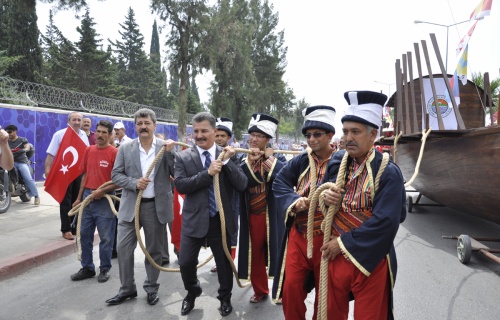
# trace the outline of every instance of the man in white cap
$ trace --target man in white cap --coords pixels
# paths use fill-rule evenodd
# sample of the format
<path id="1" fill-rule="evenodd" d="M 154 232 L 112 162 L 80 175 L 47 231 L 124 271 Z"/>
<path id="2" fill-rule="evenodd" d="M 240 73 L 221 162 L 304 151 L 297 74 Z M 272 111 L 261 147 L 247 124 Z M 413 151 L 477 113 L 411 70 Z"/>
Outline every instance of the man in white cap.
<path id="1" fill-rule="evenodd" d="M 277 206 L 280 210 L 279 221 L 286 226 L 286 232 L 282 241 L 281 259 L 277 259 L 284 265 L 278 265 L 277 273 L 273 285 L 273 300 L 279 304 L 281 296 L 285 318 L 290 319 L 305 319 L 306 310 L 305 299 L 314 286 L 318 287 L 321 257 L 320 248 L 323 242 L 323 235 L 321 226 L 324 216 L 319 206 L 316 208 L 312 233 L 313 237 L 313 252 L 312 259 L 307 259 L 307 225 L 310 194 L 321 184 L 329 162 L 335 153 L 335 147 L 330 143 L 335 133 L 334 123 L 335 111 L 333 107 L 320 105 L 306 108 L 303 112 L 304 120 L 302 131 L 309 147 L 314 163 L 310 163 L 308 153 L 303 153 L 289 161 L 287 165 L 280 171 L 273 185 L 273 189 Z M 311 166 L 316 168 L 316 176 L 311 176 Z M 317 299 L 315 299 L 315 311 L 317 304 Z"/>
<path id="2" fill-rule="evenodd" d="M 116 147 L 118 147 L 127 141 L 133 140 L 127 136 L 125 131 L 125 127 L 123 123 L 124 122 L 117 122 L 116 124 L 115 122 L 114 129 L 116 138 L 115 139 L 115 143 Z"/>
<path id="3" fill-rule="evenodd" d="M 228 147 L 228 142 L 231 138 L 233 134 L 232 131 L 233 123 L 231 119 L 226 117 L 216 118 L 216 122 L 215 143 L 219 146 L 223 148 Z M 234 217 L 234 231 L 231 235 L 231 255 L 234 261 L 236 252 L 237 244 L 238 228 L 239 210 L 240 192 L 233 188 L 233 197 L 232 206 Z M 236 153 L 231 159 L 235 164 L 239 166 L 241 161 L 239 156 Z M 215 264 L 210 271 L 216 273 L 217 272 L 217 268 Z"/>
<path id="4" fill-rule="evenodd" d="M 382 107 L 388 97 L 380 93 L 367 91 L 352 91 L 344 94 L 349 106 L 345 115 L 342 119 L 346 150 L 338 152 L 329 165 L 326 179 L 332 182 L 338 181 L 345 187 L 341 190 L 335 186 L 325 193 L 325 201 L 326 205 L 342 204 L 332 223 L 332 233 L 329 242 L 321 248 L 323 259 L 329 259 L 328 304 L 328 319 L 348 319 L 350 295 L 355 297 L 354 319 L 393 319 L 392 306 L 392 287 L 395 281 L 397 264 L 393 242 L 399 226 L 406 216 L 404 181 L 399 168 L 374 148 L 373 144 L 378 135 L 382 117 Z M 345 177 L 336 176 L 342 164 L 345 166 Z M 377 190 L 373 185 L 380 174 L 379 186 Z M 349 156 L 344 157 L 346 151 Z"/>
<path id="5" fill-rule="evenodd" d="M 238 269 L 238 275 L 240 279 L 250 279 L 255 294 L 250 298 L 250 303 L 258 303 L 266 299 L 269 294 L 268 278 L 274 277 L 279 240 L 284 232 L 284 225 L 279 223 L 272 188 L 272 184 L 277 174 L 286 163 L 286 158 L 282 155 L 274 154 L 274 149 L 265 147 L 275 135 L 278 120 L 268 115 L 260 113 L 254 113 L 248 126 L 249 140 L 249 147 L 252 152 L 242 159 L 241 167 L 248 179 L 248 185 L 242 196 L 241 206 Z"/>

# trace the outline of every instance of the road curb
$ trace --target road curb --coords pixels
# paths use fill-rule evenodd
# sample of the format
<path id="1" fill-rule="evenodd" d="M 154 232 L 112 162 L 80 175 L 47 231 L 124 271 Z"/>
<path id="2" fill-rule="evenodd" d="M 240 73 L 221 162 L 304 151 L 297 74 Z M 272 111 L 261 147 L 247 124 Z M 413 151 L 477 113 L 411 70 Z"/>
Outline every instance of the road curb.
<path id="1" fill-rule="evenodd" d="M 60 240 L 47 245 L 34 251 L 0 261 L 0 281 L 7 279 L 25 272 L 31 269 L 42 265 L 46 263 L 65 256 L 71 253 L 76 253 L 76 244 L 75 240 L 71 241 L 67 240 Z M 94 237 L 94 246 L 99 239 L 97 231 Z"/>

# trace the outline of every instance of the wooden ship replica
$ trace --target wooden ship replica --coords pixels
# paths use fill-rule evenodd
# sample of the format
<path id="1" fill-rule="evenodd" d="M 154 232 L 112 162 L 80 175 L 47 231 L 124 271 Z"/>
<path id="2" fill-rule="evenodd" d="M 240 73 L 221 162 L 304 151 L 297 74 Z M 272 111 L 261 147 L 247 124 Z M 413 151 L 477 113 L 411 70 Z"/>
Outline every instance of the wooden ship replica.
<path id="1" fill-rule="evenodd" d="M 394 108 L 394 136 L 390 138 L 381 137 L 380 144 L 392 145 L 394 152 L 394 159 L 401 169 L 405 179 L 420 194 L 417 200 L 423 195 L 439 204 L 500 224 L 500 154 L 500 128 L 490 112 L 492 105 L 488 74 L 484 74 L 485 90 L 468 81 L 464 86 L 459 80 L 460 106 L 456 105 L 438 47 L 435 35 L 431 34 L 432 44 L 441 70 L 436 75 L 432 73 L 426 42 L 422 41 L 423 60 L 421 59 L 419 44 L 414 43 L 416 66 L 416 73 L 412 64 L 412 52 L 407 52 L 395 63 L 397 89 L 386 105 Z M 437 80 L 445 83 L 452 102 L 450 106 L 436 108 L 434 103 L 431 107 L 435 114 L 429 116 L 429 101 L 424 94 L 424 80 L 431 84 L 433 101 L 441 101 L 434 86 Z M 456 119 L 456 129 L 446 130 L 443 123 L 444 112 L 453 112 Z M 437 121 L 438 127 L 428 132 L 431 120 Z M 422 66 L 425 62 L 429 76 L 422 76 Z M 408 197 L 407 209 L 412 210 L 412 197 Z M 485 126 L 486 115 L 490 118 L 491 125 Z"/>

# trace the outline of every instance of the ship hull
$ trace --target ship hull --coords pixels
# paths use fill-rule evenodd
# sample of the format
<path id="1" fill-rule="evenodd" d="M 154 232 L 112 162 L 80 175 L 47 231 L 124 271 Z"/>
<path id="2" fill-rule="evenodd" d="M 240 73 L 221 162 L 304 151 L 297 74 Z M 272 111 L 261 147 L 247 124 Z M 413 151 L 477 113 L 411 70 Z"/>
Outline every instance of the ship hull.
<path id="1" fill-rule="evenodd" d="M 500 224 L 500 126 L 489 127 L 459 131 L 437 132 L 431 132 L 426 143 L 418 175 L 410 185 L 427 198 L 443 205 Z M 399 140 L 397 147 L 396 161 L 402 171 L 405 180 L 409 181 L 415 171 L 421 145 L 419 137 L 415 135 L 403 137 Z"/>

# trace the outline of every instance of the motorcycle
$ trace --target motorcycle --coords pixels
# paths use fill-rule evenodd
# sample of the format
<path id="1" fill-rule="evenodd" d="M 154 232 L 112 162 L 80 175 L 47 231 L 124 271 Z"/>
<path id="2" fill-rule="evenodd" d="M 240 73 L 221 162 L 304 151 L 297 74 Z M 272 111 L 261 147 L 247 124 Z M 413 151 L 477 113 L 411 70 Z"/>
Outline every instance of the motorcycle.
<path id="1" fill-rule="evenodd" d="M 19 171 L 14 167 L 12 170 L 8 171 L 0 167 L 0 214 L 5 213 L 10 208 L 11 202 L 11 198 L 14 197 L 19 196 L 23 202 L 30 202 L 32 197 L 28 195 L 28 190 L 22 177 Z M 27 151 L 23 150 L 20 152 L 25 152 L 28 159 L 28 165 L 30 170 L 30 174 L 33 175 L 34 171 L 31 159 L 35 153 L 34 148 L 30 143 L 30 150 Z"/>

